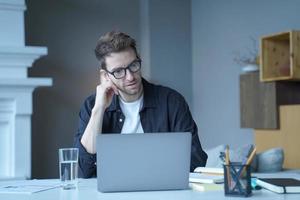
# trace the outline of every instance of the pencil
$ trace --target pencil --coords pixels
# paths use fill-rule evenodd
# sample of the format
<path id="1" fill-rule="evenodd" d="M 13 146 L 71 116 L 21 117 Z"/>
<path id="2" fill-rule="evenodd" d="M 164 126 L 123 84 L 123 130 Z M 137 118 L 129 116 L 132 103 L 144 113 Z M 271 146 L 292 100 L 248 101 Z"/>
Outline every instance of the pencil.
<path id="1" fill-rule="evenodd" d="M 251 167 L 248 165 L 250 165 L 256 153 L 256 147 L 254 147 L 245 164 L 244 162 L 244 165 L 247 165 L 243 167 L 242 172 L 241 172 L 239 177 L 241 177 L 245 171 L 246 169 L 246 167 Z"/>
<path id="2" fill-rule="evenodd" d="M 229 165 L 230 160 L 229 155 L 229 147 L 227 144 L 226 146 L 225 159 L 226 165 Z"/>
<path id="3" fill-rule="evenodd" d="M 250 165 L 256 153 L 256 148 L 255 146 L 251 153 L 246 162 L 246 165 Z"/>
<path id="4" fill-rule="evenodd" d="M 227 178 L 227 182 L 229 190 L 231 190 L 231 179 L 230 172 L 230 168 L 229 164 L 230 165 L 229 150 L 229 146 L 227 145 L 226 144 L 225 157 L 226 170 Z"/>

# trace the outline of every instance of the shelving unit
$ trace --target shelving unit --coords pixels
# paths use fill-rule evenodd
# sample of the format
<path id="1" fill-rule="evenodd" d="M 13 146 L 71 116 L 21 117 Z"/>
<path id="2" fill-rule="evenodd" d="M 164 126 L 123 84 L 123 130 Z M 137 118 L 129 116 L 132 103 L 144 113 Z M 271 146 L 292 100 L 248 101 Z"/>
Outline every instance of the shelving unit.
<path id="1" fill-rule="evenodd" d="M 300 31 L 289 31 L 262 37 L 261 39 L 260 54 L 260 72 L 253 72 L 240 75 L 240 96 L 241 128 L 254 128 L 255 142 L 258 152 L 262 152 L 271 148 L 279 147 L 283 149 L 284 153 L 284 163 L 283 167 L 294 169 L 300 167 L 300 158 L 298 154 L 300 150 L 299 142 L 300 136 L 300 125 L 299 121 L 300 115 Z"/>
<path id="2" fill-rule="evenodd" d="M 260 64 L 261 62 L 260 69 L 261 73 L 260 80 L 264 82 L 265 81 L 288 80 L 300 80 L 300 31 L 289 31 L 262 37 L 261 40 Z"/>
<path id="3" fill-rule="evenodd" d="M 288 81 L 261 82 L 259 80 L 259 72 L 253 72 L 240 75 L 240 100 L 241 122 L 241 128 L 266 129 L 276 129 L 280 128 L 279 123 L 279 109 L 278 111 L 280 105 L 291 105 L 300 104 L 300 82 Z"/>

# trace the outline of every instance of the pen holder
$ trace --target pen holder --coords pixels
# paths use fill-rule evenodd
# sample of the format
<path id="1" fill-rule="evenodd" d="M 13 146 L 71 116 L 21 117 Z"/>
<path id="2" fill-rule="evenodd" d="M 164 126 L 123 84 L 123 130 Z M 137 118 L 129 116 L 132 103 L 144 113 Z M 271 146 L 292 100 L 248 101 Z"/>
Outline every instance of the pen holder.
<path id="1" fill-rule="evenodd" d="M 223 165 L 224 171 L 224 191 L 226 196 L 242 196 L 247 197 L 251 195 L 252 194 L 251 181 L 251 167 L 250 165 L 246 165 L 239 163 L 231 163 L 228 165 Z"/>

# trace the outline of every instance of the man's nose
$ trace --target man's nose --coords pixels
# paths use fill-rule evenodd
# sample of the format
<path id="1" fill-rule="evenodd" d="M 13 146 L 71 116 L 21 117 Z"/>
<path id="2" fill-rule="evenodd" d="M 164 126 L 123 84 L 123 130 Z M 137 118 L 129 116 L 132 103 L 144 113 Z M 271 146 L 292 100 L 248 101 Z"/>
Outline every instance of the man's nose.
<path id="1" fill-rule="evenodd" d="M 132 80 L 134 77 L 133 71 L 132 73 L 129 69 L 126 69 L 126 79 L 128 80 Z"/>

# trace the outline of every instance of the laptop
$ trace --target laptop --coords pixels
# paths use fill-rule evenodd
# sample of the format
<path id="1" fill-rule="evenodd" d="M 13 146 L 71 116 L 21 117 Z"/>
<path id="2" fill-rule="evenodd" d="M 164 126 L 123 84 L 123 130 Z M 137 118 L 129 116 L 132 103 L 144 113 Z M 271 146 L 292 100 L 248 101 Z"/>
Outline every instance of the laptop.
<path id="1" fill-rule="evenodd" d="M 97 179 L 98 191 L 103 192 L 140 191 L 163 190 L 171 190 L 188 189 L 191 152 L 191 133 L 184 132 L 178 133 L 170 133 L 118 134 L 99 134 L 97 137 Z"/>

